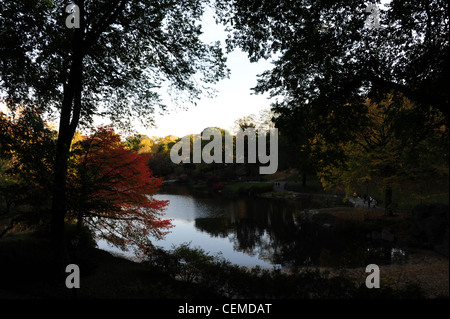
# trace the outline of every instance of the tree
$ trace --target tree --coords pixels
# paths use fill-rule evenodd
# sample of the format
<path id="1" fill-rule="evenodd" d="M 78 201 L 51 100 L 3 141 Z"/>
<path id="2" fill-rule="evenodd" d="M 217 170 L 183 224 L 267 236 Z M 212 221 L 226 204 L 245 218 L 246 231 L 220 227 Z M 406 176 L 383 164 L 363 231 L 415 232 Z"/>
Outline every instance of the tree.
<path id="1" fill-rule="evenodd" d="M 14 173 L 21 175 L 24 180 L 31 184 L 39 185 L 44 188 L 50 188 L 52 173 L 52 167 L 54 156 L 57 133 L 48 123 L 43 120 L 42 113 L 38 110 L 30 107 L 22 106 L 9 116 L 10 117 L 0 114 L 0 121 L 2 128 L 0 132 L 2 139 L 3 156 L 12 159 Z"/>
<path id="2" fill-rule="evenodd" d="M 68 29 L 65 25 L 65 1 L 2 1 L 0 8 L 0 88 L 11 105 L 24 104 L 59 113 L 58 137 L 54 165 L 52 216 L 52 228 L 55 257 L 61 270 L 65 263 L 64 219 L 67 210 L 66 201 L 67 163 L 72 138 L 79 124 L 89 125 L 95 115 L 106 116 L 118 125 L 127 126 L 135 119 L 141 120 L 144 125 L 151 125 L 153 111 L 159 106 L 164 109 L 158 89 L 169 85 L 176 92 L 186 92 L 189 100 L 194 101 L 213 83 L 226 76 L 228 72 L 225 65 L 225 59 L 218 43 L 205 44 L 200 41 L 201 27 L 198 22 L 208 1 L 200 0 L 173 1 L 127 0 L 104 1 L 74 0 L 79 9 L 80 28 Z"/>
<path id="3" fill-rule="evenodd" d="M 301 109 L 304 116 L 309 115 L 316 118 L 355 104 L 356 100 L 363 102 L 371 90 L 378 89 L 374 92 L 396 90 L 425 109 L 431 106 L 440 111 L 448 118 L 449 56 L 449 12 L 448 1 L 411 1 L 393 0 L 386 4 L 376 4 L 377 12 L 366 13 L 367 4 L 344 0 L 331 2 L 297 1 L 254 1 L 242 0 L 234 2 L 220 18 L 230 25 L 229 29 L 232 33 L 228 40 L 229 49 L 239 47 L 246 51 L 253 62 L 277 54 L 273 69 L 262 74 L 255 89 L 256 92 L 270 92 L 271 96 L 280 98 L 282 107 L 289 109 Z M 374 14 L 379 14 L 380 28 L 372 27 L 365 22 Z"/>
<path id="4" fill-rule="evenodd" d="M 20 107 L 14 112 L 0 113 L 0 199 L 5 205 L 3 213 L 11 219 L 11 228 L 14 223 L 20 221 L 25 224 L 31 225 L 41 221 L 47 221 L 49 217 L 50 192 L 52 177 L 52 163 L 54 159 L 57 132 L 47 123 L 42 119 L 42 115 L 38 110 L 26 107 Z"/>
<path id="5" fill-rule="evenodd" d="M 244 130 L 248 128 L 256 129 L 257 124 L 257 120 L 254 114 L 250 114 L 250 115 L 245 116 L 234 121 L 234 130 L 236 131 L 240 130 Z"/>
<path id="6" fill-rule="evenodd" d="M 312 171 L 319 160 L 325 160 L 335 166 L 345 157 L 341 149 L 330 145 L 350 142 L 354 132 L 365 125 L 359 121 L 366 116 L 365 102 L 367 98 L 379 103 L 386 94 L 395 91 L 397 95 L 407 97 L 418 106 L 413 110 L 419 114 L 432 108 L 441 112 L 448 123 L 449 49 L 449 14 L 448 1 L 405 1 L 397 0 L 374 4 L 379 10 L 368 13 L 366 3 L 342 0 L 338 1 L 254 1 L 243 0 L 232 2 L 218 19 L 229 25 L 228 50 L 238 47 L 247 52 L 251 61 L 274 57 L 273 68 L 260 75 L 257 85 L 253 90 L 257 93 L 267 93 L 278 100 L 272 106 L 277 116 L 276 125 L 282 133 L 291 137 L 301 148 L 301 163 L 307 164 L 301 171 Z M 314 159 L 309 142 L 318 136 L 327 141 L 328 146 L 319 159 Z M 379 14 L 380 28 L 370 26 L 367 22 L 375 14 Z"/>
<path id="7" fill-rule="evenodd" d="M 292 111 L 274 104 L 273 108 L 276 115 L 274 119 L 275 126 L 280 128 L 280 155 L 281 153 L 280 166 L 284 162 L 290 167 L 297 167 L 302 175 L 302 186 L 306 188 L 307 180 L 307 175 L 312 175 L 316 173 L 316 159 L 312 157 L 311 145 L 309 141 L 315 134 L 314 123 L 307 117 L 302 116 L 298 110 Z"/>
<path id="8" fill-rule="evenodd" d="M 69 212 L 68 216 L 77 221 L 79 232 L 84 221 L 98 237 L 105 239 L 119 247 L 124 248 L 131 244 L 141 253 L 152 247 L 151 236 L 161 240 L 171 226 L 170 220 L 161 218 L 164 209 L 169 202 L 154 199 L 153 196 L 157 191 L 163 180 L 154 177 L 147 166 L 150 155 L 140 155 L 135 151 L 127 149 L 118 136 L 111 128 L 101 127 L 90 136 L 76 143 L 73 148 L 72 164 L 69 171 Z"/>
<path id="9" fill-rule="evenodd" d="M 176 167 L 177 167 L 170 159 L 169 155 L 166 154 L 162 152 L 153 153 L 148 163 L 149 168 L 150 168 L 155 175 L 156 176 L 162 177 L 166 177 L 174 173 Z"/>
<path id="10" fill-rule="evenodd" d="M 415 195 L 421 192 L 422 185 L 427 185 L 431 179 L 433 184 L 441 186 L 446 184 L 448 176 L 448 127 L 442 114 L 432 109 L 425 112 L 407 98 L 397 99 L 395 95 L 389 94 L 379 103 L 367 100 L 365 104 L 367 115 L 360 121 L 366 125 L 352 132 L 353 138 L 338 144 L 328 143 L 322 135 L 317 135 L 311 142 L 313 153 L 318 153 L 316 158 L 321 158 L 318 162 L 318 174 L 325 188 L 331 188 L 341 185 L 345 187 L 347 196 L 350 196 L 365 184 L 369 182 L 384 189 L 384 202 L 386 214 L 391 215 L 395 205 L 393 199 L 393 189 L 401 187 L 407 184 L 410 192 Z M 334 148 L 339 149 L 342 155 L 338 161 L 328 161 L 320 153 L 328 152 Z M 406 117 L 409 121 L 406 125 L 405 121 Z"/>
<path id="11" fill-rule="evenodd" d="M 252 128 L 256 130 L 264 131 L 268 131 L 274 127 L 273 119 L 276 114 L 272 110 L 268 109 L 264 109 L 259 112 L 258 116 L 251 114 L 235 120 L 234 125 L 234 131 L 243 130 L 248 128 Z"/>
<path id="12" fill-rule="evenodd" d="M 125 138 L 127 148 L 135 151 L 139 151 L 141 142 L 146 139 L 149 139 L 148 136 L 140 134 L 135 134 Z"/>

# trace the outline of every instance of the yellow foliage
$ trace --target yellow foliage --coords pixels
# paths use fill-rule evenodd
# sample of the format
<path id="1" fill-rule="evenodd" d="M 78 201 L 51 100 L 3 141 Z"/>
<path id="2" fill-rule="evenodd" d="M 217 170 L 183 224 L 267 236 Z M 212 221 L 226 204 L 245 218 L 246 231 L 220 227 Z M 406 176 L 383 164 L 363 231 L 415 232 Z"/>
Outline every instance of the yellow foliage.
<path id="1" fill-rule="evenodd" d="M 399 104 L 398 99 L 394 101 L 392 93 L 379 103 L 375 103 L 368 99 L 364 104 L 367 108 L 366 125 L 360 129 L 352 132 L 354 138 L 347 142 L 337 145 L 327 145 L 327 141 L 319 134 L 309 140 L 313 152 L 323 153 L 333 147 L 339 149 L 344 155 L 344 161 L 326 165 L 318 161 L 320 167 L 318 174 L 324 188 L 329 189 L 343 185 L 348 196 L 362 187 L 368 181 L 378 181 L 380 187 L 398 185 L 405 176 L 412 178 L 416 173 L 418 179 L 421 173 L 420 168 L 414 172 L 415 166 L 408 166 L 408 159 L 410 162 L 412 157 L 408 158 L 408 152 L 413 149 L 426 159 L 427 155 L 436 152 L 426 139 L 419 144 L 404 145 L 404 136 L 396 136 L 394 132 L 391 109 L 395 107 L 395 112 L 414 110 L 414 104 L 405 97 Z M 432 166 L 424 159 L 422 163 L 416 156 L 413 160 L 420 164 L 413 164 L 418 165 Z M 441 166 L 436 167 L 435 171 L 448 175 L 448 165 L 447 172 Z M 442 134 L 447 128 L 438 127 Z"/>

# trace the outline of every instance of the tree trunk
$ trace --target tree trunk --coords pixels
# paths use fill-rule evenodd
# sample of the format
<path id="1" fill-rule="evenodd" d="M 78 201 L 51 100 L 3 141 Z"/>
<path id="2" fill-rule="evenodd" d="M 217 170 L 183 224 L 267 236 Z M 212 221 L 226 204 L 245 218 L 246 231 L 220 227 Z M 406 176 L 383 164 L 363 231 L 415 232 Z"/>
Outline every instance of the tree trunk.
<path id="1" fill-rule="evenodd" d="M 54 257 L 55 273 L 58 277 L 65 273 L 65 267 L 68 260 L 67 245 L 65 235 L 65 229 L 64 224 L 67 208 L 66 184 L 69 152 L 72 139 L 79 121 L 81 110 L 82 78 L 83 71 L 82 64 L 84 53 L 83 41 L 84 33 L 84 1 L 80 0 L 76 2 L 80 9 L 80 28 L 75 30 L 74 34 L 72 54 L 72 62 L 67 81 L 64 85 L 64 97 L 62 103 L 55 159 L 54 168 L 54 178 L 51 214 L 51 223 L 52 245 Z"/>
<path id="2" fill-rule="evenodd" d="M 77 217 L 76 234 L 79 235 L 80 235 L 83 227 L 83 213 L 81 212 L 79 212 Z"/>
<path id="3" fill-rule="evenodd" d="M 79 97 L 81 97 L 81 63 L 74 62 L 72 66 L 71 77 L 64 90 L 64 98 L 61 113 L 54 168 L 54 177 L 51 219 L 52 242 L 55 261 L 55 266 L 59 269 L 58 272 L 64 271 L 67 260 L 67 251 L 64 227 L 64 223 L 67 207 L 66 185 L 67 177 L 68 160 L 71 142 L 78 122 L 79 110 L 77 106 Z M 70 119 L 72 113 L 72 122 Z"/>
<path id="4" fill-rule="evenodd" d="M 60 131 L 58 137 L 57 148 L 54 169 L 54 179 L 52 205 L 51 216 L 51 224 L 52 242 L 56 272 L 59 275 L 63 274 L 67 259 L 67 251 L 64 227 L 64 222 L 66 211 L 66 188 L 67 166 L 68 151 L 66 145 L 67 135 L 63 135 L 65 130 L 61 130 L 61 123 L 60 126 Z"/>
<path id="5" fill-rule="evenodd" d="M 387 216 L 391 216 L 393 213 L 391 208 L 392 202 L 392 189 L 390 185 L 386 185 L 385 192 L 385 215 Z"/>
<path id="6" fill-rule="evenodd" d="M 14 225 L 14 223 L 18 221 L 20 219 L 18 218 L 13 218 L 10 223 L 0 234 L 0 238 L 1 238 L 9 231 L 13 229 Z"/>
<path id="7" fill-rule="evenodd" d="M 305 187 L 306 187 L 306 183 L 307 177 L 306 173 L 303 173 L 302 176 L 302 186 Z"/>

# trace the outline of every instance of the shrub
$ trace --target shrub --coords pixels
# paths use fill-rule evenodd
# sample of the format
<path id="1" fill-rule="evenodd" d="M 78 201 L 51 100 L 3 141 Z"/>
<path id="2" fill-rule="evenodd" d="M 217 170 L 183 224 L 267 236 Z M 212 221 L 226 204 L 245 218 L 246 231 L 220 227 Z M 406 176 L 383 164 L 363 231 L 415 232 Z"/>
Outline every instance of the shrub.
<path id="1" fill-rule="evenodd" d="M 148 260 L 149 265 L 155 267 L 171 276 L 187 283 L 194 283 L 218 293 L 223 297 L 244 298 L 345 298 L 352 295 L 355 287 L 350 280 L 342 277 L 328 278 L 319 271 L 308 270 L 295 274 L 287 274 L 278 269 L 265 269 L 260 267 L 248 268 L 234 265 L 219 255 L 213 257 L 200 248 L 192 248 L 187 244 L 183 244 L 168 252 L 159 248 L 154 249 Z"/>

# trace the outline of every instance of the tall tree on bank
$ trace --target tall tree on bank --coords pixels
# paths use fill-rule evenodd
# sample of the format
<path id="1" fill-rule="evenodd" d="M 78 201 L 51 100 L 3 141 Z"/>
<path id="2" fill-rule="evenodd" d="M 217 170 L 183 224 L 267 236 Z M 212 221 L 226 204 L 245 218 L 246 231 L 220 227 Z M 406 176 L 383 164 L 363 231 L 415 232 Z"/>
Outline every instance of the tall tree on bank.
<path id="1" fill-rule="evenodd" d="M 165 86 L 177 92 L 184 92 L 191 101 L 199 97 L 213 83 L 226 76 L 228 72 L 219 43 L 209 44 L 202 43 L 199 38 L 202 32 L 199 21 L 208 2 L 204 0 L 160 1 L 144 0 L 140 1 L 122 0 L 107 1 L 73 0 L 79 9 L 80 28 L 70 29 L 65 26 L 67 1 L 11 1 L 1 0 L 0 5 L 0 96 L 12 105 L 21 103 L 34 106 L 46 111 L 59 111 L 59 131 L 55 158 L 52 209 L 52 233 L 56 260 L 63 266 L 65 257 L 64 220 L 66 213 L 67 160 L 72 139 L 79 124 L 91 124 L 94 116 L 107 116 L 117 125 L 129 126 L 132 120 L 138 119 L 145 125 L 152 125 L 152 114 L 157 107 L 163 107 L 158 90 Z"/>
<path id="2" fill-rule="evenodd" d="M 367 115 L 360 121 L 366 125 L 357 130 L 348 132 L 354 136 L 347 141 L 338 143 L 327 143 L 319 133 L 310 141 L 312 158 L 322 158 L 317 161 L 317 173 L 326 189 L 344 186 L 347 197 L 356 192 L 360 192 L 364 185 L 370 184 L 383 191 L 379 198 L 384 203 L 385 215 L 392 215 L 397 204 L 393 195 L 394 191 L 407 191 L 411 193 L 412 197 L 425 196 L 438 188 L 443 192 L 448 188 L 448 127 L 441 112 L 431 109 L 425 112 L 405 97 L 400 98 L 390 93 L 382 101 L 377 103 L 367 100 L 364 105 L 367 109 Z M 323 161 L 323 153 L 342 153 L 338 160 L 332 161 Z"/>
<path id="3" fill-rule="evenodd" d="M 317 131 L 334 136 L 338 133 L 346 134 L 346 128 L 354 123 L 363 110 L 360 106 L 366 98 L 377 99 L 377 94 L 396 90 L 426 110 L 430 106 L 442 112 L 448 120 L 449 54 L 449 10 L 448 1 L 438 0 L 434 1 L 426 0 L 413 1 L 393 0 L 384 4 L 376 2 L 370 7 L 364 1 L 358 2 L 345 0 L 320 2 L 307 0 L 293 1 L 260 1 L 241 0 L 233 2 L 220 18 L 229 25 L 232 33 L 228 40 L 229 48 L 239 47 L 246 51 L 252 61 L 276 56 L 273 69 L 262 74 L 254 91 L 267 92 L 280 99 L 275 112 L 282 113 L 281 108 L 292 114 L 293 126 L 300 117 L 302 123 L 308 123 L 307 131 Z"/>

